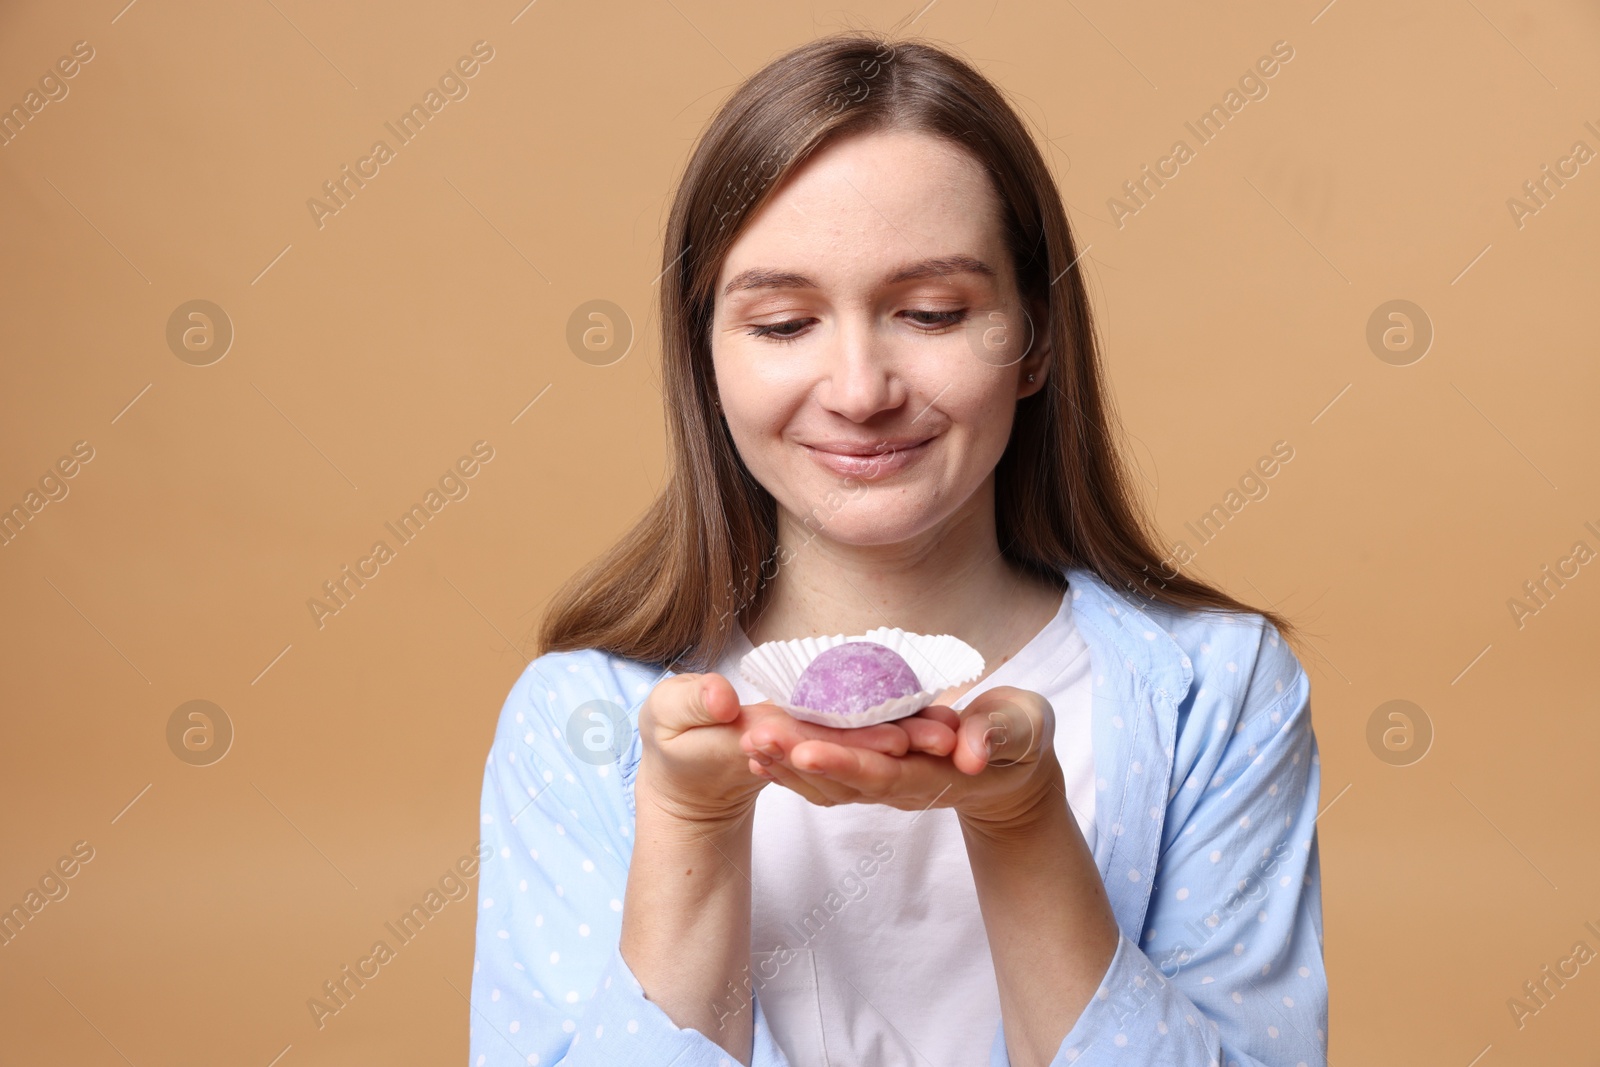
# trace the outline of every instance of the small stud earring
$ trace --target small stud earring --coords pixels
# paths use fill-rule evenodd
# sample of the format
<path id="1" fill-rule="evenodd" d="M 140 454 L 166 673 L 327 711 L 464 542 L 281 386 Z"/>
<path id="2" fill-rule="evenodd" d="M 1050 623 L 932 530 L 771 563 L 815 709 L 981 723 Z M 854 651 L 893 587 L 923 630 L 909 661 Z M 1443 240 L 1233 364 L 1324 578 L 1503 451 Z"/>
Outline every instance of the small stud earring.
<path id="1" fill-rule="evenodd" d="M 1035 381 L 1035 374 L 1031 373 L 1027 375 L 1027 382 L 1031 383 Z"/>

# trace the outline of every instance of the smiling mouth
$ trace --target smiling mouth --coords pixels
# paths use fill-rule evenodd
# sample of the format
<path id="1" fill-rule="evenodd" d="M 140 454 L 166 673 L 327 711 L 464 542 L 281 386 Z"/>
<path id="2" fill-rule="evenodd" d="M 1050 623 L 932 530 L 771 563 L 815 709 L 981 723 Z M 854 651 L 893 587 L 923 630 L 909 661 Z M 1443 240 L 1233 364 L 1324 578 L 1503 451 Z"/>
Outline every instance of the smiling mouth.
<path id="1" fill-rule="evenodd" d="M 936 435 L 916 442 L 902 442 L 892 446 L 881 444 L 869 452 L 840 452 L 809 445 L 802 445 L 814 461 L 824 468 L 838 475 L 869 480 L 888 476 L 909 466 L 926 453 L 931 442 L 936 439 Z"/>
<path id="2" fill-rule="evenodd" d="M 888 442 L 878 442 L 869 447 L 865 446 L 847 446 L 840 448 L 832 448 L 809 444 L 804 447 L 830 455 L 854 458 L 868 458 L 884 456 L 912 450 L 932 440 L 931 436 L 927 438 L 892 443 Z"/>

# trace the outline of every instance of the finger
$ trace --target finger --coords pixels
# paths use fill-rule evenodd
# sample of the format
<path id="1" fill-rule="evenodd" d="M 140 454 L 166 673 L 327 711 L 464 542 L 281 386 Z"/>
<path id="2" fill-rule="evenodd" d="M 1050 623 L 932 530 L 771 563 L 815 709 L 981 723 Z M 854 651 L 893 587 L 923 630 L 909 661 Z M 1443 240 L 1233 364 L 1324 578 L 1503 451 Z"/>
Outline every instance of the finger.
<path id="1" fill-rule="evenodd" d="M 947 726 L 954 732 L 959 726 L 962 717 L 958 712 L 946 705 L 935 704 L 924 707 L 910 718 L 917 719 L 926 719 L 940 722 Z M 904 724 L 908 720 L 896 720 Z"/>
<path id="2" fill-rule="evenodd" d="M 795 726 L 800 740 L 821 740 L 841 745 L 865 749 L 893 756 L 904 755 L 910 748 L 909 738 L 905 730 L 895 723 L 891 722 L 856 728 L 836 728 L 797 720 Z"/>
<path id="3" fill-rule="evenodd" d="M 951 776 L 949 759 L 919 754 L 891 757 L 866 750 L 831 745 L 825 742 L 809 741 L 796 748 L 790 765 L 801 773 L 811 775 L 821 789 L 846 788 L 853 797 L 844 802 L 875 802 L 888 804 L 904 810 L 923 810 L 936 803 L 942 806 L 955 806 L 969 794 L 965 776 Z"/>
<path id="4" fill-rule="evenodd" d="M 822 782 L 845 787 L 854 793 L 878 796 L 893 788 L 893 784 L 900 776 L 899 768 L 905 757 L 888 756 L 874 751 L 817 740 L 808 740 L 793 748 L 786 763 L 788 768 L 821 780 L 818 788 L 828 788 Z"/>
<path id="5" fill-rule="evenodd" d="M 944 756 L 950 754 L 956 744 L 959 719 L 954 717 L 950 723 L 913 716 L 895 721 L 905 732 L 909 740 L 909 750 L 922 752 L 936 756 Z"/>
<path id="6" fill-rule="evenodd" d="M 761 751 L 776 758 L 783 758 L 796 745 L 805 740 L 821 740 L 840 745 L 863 748 L 895 756 L 903 755 L 912 748 L 909 736 L 896 722 L 851 729 L 824 726 L 797 719 L 778 709 L 778 713 L 764 717 L 747 731 L 741 739 L 741 746 L 746 752 Z"/>
<path id="7" fill-rule="evenodd" d="M 807 740 L 780 733 L 777 740 L 767 740 L 758 745 L 753 742 L 753 729 L 741 736 L 740 743 L 753 768 L 759 767 L 758 775 L 790 786 L 817 804 L 826 799 L 836 802 L 850 802 L 858 799 L 848 788 L 829 781 L 825 776 L 807 772 L 796 767 L 789 758 L 794 746 Z M 851 746 L 837 746 L 812 739 L 812 743 L 824 744 L 843 749 Z M 771 730 L 763 730 L 761 736 L 770 736 Z M 784 742 L 780 748 L 779 740 Z"/>
<path id="8" fill-rule="evenodd" d="M 804 768 L 797 765 L 792 759 L 773 763 L 811 789 L 834 804 L 865 802 L 873 798 L 865 797 L 860 790 L 848 782 L 835 780 L 824 770 L 814 769 L 809 761 Z M 846 745 L 836 745 L 827 741 L 809 740 L 803 743 L 810 746 L 820 746 L 846 755 L 857 754 L 866 758 L 893 762 L 898 758 Z"/>
<path id="9" fill-rule="evenodd" d="M 763 768 L 773 780 L 818 806 L 831 806 L 835 801 L 816 786 L 809 777 L 798 773 L 784 763 L 776 762 L 771 765 Z"/>

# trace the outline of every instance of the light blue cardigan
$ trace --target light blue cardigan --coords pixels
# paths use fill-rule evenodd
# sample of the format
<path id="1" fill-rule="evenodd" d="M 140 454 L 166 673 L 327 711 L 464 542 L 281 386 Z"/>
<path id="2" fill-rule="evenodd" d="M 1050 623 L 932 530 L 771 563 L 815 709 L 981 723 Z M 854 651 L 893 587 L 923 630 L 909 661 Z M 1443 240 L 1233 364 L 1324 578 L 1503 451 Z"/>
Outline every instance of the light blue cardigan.
<path id="1" fill-rule="evenodd" d="M 1316 828 L 1320 775 L 1309 705 L 1309 678 L 1287 644 L 1263 617 L 1136 605 L 1086 569 L 1068 568 L 1074 618 L 1091 656 L 1093 757 L 1097 781 L 1095 854 L 1122 936 L 1099 990 L 1065 1038 L 1051 1064 L 1160 1064 L 1175 1067 L 1321 1067 L 1326 1063 L 1328 994 L 1323 960 L 1320 879 Z M 734 1058 L 696 1029 L 679 1028 L 644 992 L 617 949 L 634 822 L 633 781 L 642 750 L 636 732 L 618 762 L 590 763 L 568 739 L 574 711 L 596 698 L 619 704 L 636 726 L 639 706 L 663 672 L 597 650 L 545 654 L 529 664 L 506 699 L 486 766 L 482 800 L 483 853 L 470 1024 L 470 1064 L 629 1067 L 733 1067 Z M 753 1067 L 788 1067 L 755 995 Z M 1009 1067 L 1002 1026 L 997 1026 L 990 1067 Z"/>

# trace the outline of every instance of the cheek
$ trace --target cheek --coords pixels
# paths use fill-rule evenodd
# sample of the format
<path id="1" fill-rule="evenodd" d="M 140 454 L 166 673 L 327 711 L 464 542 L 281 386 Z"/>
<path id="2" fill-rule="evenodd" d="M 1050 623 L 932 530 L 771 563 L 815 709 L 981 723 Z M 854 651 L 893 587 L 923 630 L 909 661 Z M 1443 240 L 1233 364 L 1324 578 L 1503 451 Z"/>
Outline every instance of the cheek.
<path id="1" fill-rule="evenodd" d="M 968 447 L 986 454 L 993 452 L 996 458 L 1003 451 L 1011 432 L 1016 402 L 1005 377 L 1010 371 L 990 371 L 980 375 L 973 375 L 949 388 L 938 398 L 937 407 L 949 422 L 951 431 L 960 433 Z M 929 397 L 939 393 L 935 388 Z"/>
<path id="2" fill-rule="evenodd" d="M 944 433 L 943 457 L 938 474 L 945 484 L 941 492 L 963 500 L 974 491 L 991 475 L 1007 447 L 1013 427 L 1014 403 L 1009 397 L 987 390 L 949 406 L 952 390 L 941 399 L 938 406 L 950 423 Z"/>
<path id="3" fill-rule="evenodd" d="M 736 450 L 746 466 L 760 480 L 764 480 L 764 474 L 770 463 L 770 446 L 765 428 L 751 424 L 740 412 L 729 412 L 726 419 L 730 436 Z M 726 399 L 723 403 L 728 406 Z"/>
<path id="4" fill-rule="evenodd" d="M 794 407 L 785 397 L 750 383 L 746 389 L 736 389 L 723 393 L 722 400 L 726 422 L 734 446 L 747 467 L 757 479 L 772 488 L 772 480 L 791 460 L 785 452 L 799 454 L 799 447 L 784 439 L 784 430 L 788 422 L 787 413 Z"/>
<path id="5" fill-rule="evenodd" d="M 735 429 L 741 444 L 747 439 L 757 443 L 764 438 L 777 438 L 804 408 L 814 383 L 798 360 L 791 359 L 787 364 L 765 353 L 746 351 L 743 346 L 735 344 L 718 365 L 718 391 L 731 428 Z"/>

